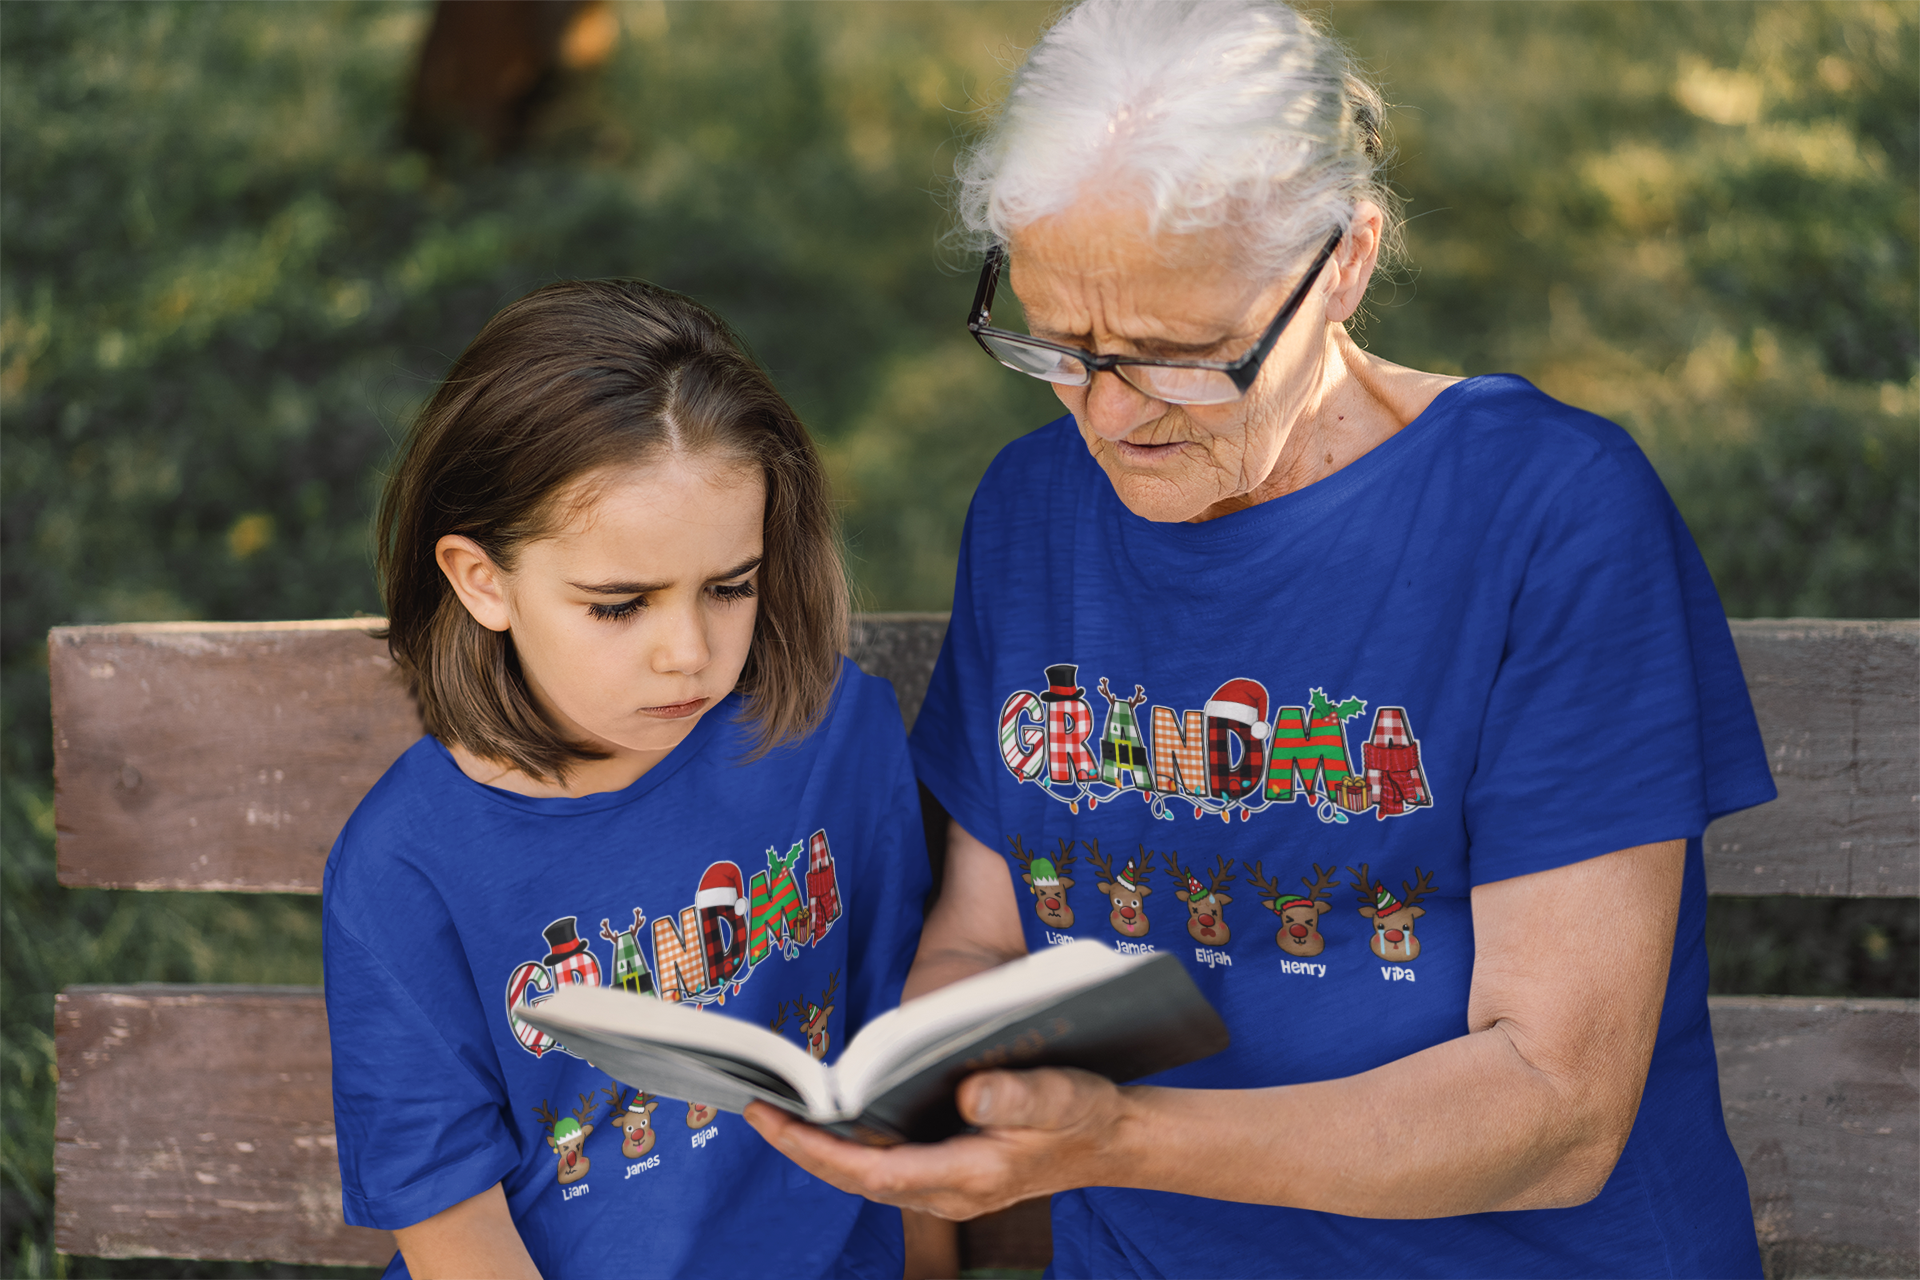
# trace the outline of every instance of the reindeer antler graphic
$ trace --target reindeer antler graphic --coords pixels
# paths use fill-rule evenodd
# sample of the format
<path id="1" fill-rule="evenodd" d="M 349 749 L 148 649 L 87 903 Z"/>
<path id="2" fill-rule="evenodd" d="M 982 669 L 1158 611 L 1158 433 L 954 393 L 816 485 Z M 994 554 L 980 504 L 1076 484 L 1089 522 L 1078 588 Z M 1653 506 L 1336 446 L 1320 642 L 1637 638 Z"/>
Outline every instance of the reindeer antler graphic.
<path id="1" fill-rule="evenodd" d="M 1097 872 L 1101 880 L 1112 882 L 1113 876 L 1110 857 L 1101 854 L 1098 839 L 1081 841 L 1087 849 L 1089 863 Z"/>
<path id="2" fill-rule="evenodd" d="M 1330 891 L 1337 883 L 1337 863 L 1323 871 L 1316 861 L 1313 865 L 1316 879 L 1310 882 L 1305 876 L 1301 877 L 1301 882 L 1308 890 L 1306 897 L 1308 901 L 1330 901 Z"/>
<path id="3" fill-rule="evenodd" d="M 777 1033 L 781 1032 L 791 1014 L 786 1001 L 782 1000 L 777 1004 L 776 1015 L 769 1023 L 770 1029 Z"/>
<path id="4" fill-rule="evenodd" d="M 546 1099 L 532 1108 L 537 1118 L 541 1120 L 550 1138 L 555 1126 L 559 1123 L 560 1117 L 552 1108 Z"/>
<path id="5" fill-rule="evenodd" d="M 1235 878 L 1231 871 L 1232 861 L 1222 855 L 1217 858 L 1218 865 L 1209 874 L 1209 894 L 1217 894 L 1234 882 Z"/>
<path id="6" fill-rule="evenodd" d="M 1277 883 L 1265 877 L 1260 859 L 1247 864 L 1243 859 L 1243 864 L 1249 872 L 1248 881 L 1258 890 L 1262 904 L 1270 909 L 1274 909 L 1274 904 L 1282 895 Z"/>
<path id="7" fill-rule="evenodd" d="M 1070 868 L 1075 860 L 1073 849 L 1076 842 L 1063 837 L 1058 839 L 1059 850 L 1055 857 L 1056 868 L 1059 873 L 1064 875 Z"/>
<path id="8" fill-rule="evenodd" d="M 1371 878 L 1369 864 L 1363 862 L 1357 871 L 1352 866 L 1348 868 L 1349 873 L 1356 877 L 1353 885 L 1363 906 L 1370 907 L 1374 906 L 1377 900 L 1374 883 Z"/>
<path id="9" fill-rule="evenodd" d="M 1414 868 L 1415 874 L 1415 883 L 1410 885 L 1406 880 L 1402 881 L 1404 894 L 1403 906 L 1411 907 L 1423 899 L 1432 888 L 1432 872 L 1423 874 L 1417 864 Z"/>
<path id="10" fill-rule="evenodd" d="M 1032 859 L 1035 855 L 1024 847 L 1019 835 L 1015 834 L 1005 837 L 1012 847 L 1014 857 L 1024 872 L 1029 872 Z"/>

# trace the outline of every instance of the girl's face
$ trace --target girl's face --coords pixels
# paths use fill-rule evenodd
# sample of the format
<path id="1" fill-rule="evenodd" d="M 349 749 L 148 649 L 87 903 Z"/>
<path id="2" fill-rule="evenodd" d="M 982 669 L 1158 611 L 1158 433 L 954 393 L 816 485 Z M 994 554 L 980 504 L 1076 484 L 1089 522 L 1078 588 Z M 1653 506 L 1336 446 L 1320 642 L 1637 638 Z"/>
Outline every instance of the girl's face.
<path id="1" fill-rule="evenodd" d="M 474 617 L 489 629 L 510 631 L 528 686 L 552 724 L 568 739 L 612 753 L 609 760 L 583 763 L 570 773 L 566 793 L 580 794 L 624 787 L 679 744 L 698 721 L 733 689 L 746 661 L 757 615 L 756 581 L 763 550 L 764 481 L 757 468 L 719 457 L 671 455 L 643 465 L 589 474 L 556 496 L 563 523 L 554 534 L 522 545 L 512 573 L 502 573 L 467 539 L 451 535 L 438 545 L 440 564 Z"/>

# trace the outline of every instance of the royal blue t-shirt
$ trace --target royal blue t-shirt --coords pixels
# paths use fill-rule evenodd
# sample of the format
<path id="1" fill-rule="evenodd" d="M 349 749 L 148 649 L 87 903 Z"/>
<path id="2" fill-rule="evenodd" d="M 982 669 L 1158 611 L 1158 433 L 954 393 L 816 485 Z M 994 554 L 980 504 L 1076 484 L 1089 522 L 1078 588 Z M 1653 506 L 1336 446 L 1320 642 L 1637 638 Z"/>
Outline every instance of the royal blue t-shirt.
<path id="1" fill-rule="evenodd" d="M 833 1057 L 867 1020 L 895 1006 L 916 945 L 930 876 L 900 713 L 890 686 L 846 663 L 825 722 L 803 741 L 742 764 L 752 733 L 734 696 L 712 709 L 671 754 L 625 790 L 576 798 L 531 798 L 471 781 L 436 739 L 422 738 L 395 763 L 353 814 L 331 853 L 323 886 L 325 967 L 338 1147 L 347 1222 L 388 1229 L 411 1225 L 502 1182 L 515 1225 L 544 1276 L 899 1277 L 903 1256 L 899 1213 L 829 1187 L 773 1150 L 737 1114 L 696 1113 L 686 1101 L 648 1096 L 575 1058 L 509 1012 L 538 1002 L 564 982 L 614 986 L 759 1024 Z M 387 1276 L 407 1274 L 397 1254 Z"/>
<path id="2" fill-rule="evenodd" d="M 1760 1266 L 1744 1176 L 1724 1129 L 1707 1010 L 1702 833 L 1710 820 L 1775 794 L 1727 623 L 1696 546 L 1647 461 L 1618 426 L 1551 400 L 1518 377 L 1481 377 L 1450 386 L 1416 421 L 1349 466 L 1304 489 L 1207 523 L 1152 523 L 1128 512 L 1066 417 L 1006 448 L 984 478 L 967 519 L 950 631 L 911 740 L 918 774 L 966 830 L 1007 857 L 1030 948 L 1086 937 L 1179 955 L 1231 1028 L 1230 1049 L 1152 1080 L 1192 1088 L 1251 1088 L 1348 1077 L 1464 1034 L 1474 951 L 1469 895 L 1472 887 L 1662 840 L 1689 841 L 1671 976 L 1645 1095 L 1630 1141 L 1600 1197 L 1579 1208 L 1387 1222 L 1125 1189 L 1090 1188 L 1054 1196 L 1054 1276 L 1759 1276 Z M 1586 961 L 1564 952 L 1539 956 L 1542 971 Z"/>

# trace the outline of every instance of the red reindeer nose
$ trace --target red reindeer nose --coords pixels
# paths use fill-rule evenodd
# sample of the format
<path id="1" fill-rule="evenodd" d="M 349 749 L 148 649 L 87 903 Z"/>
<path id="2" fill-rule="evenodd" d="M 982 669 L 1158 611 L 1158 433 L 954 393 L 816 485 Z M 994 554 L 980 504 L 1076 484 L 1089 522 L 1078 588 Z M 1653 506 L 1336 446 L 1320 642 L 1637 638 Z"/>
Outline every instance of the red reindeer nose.
<path id="1" fill-rule="evenodd" d="M 1199 923 L 1204 927 L 1212 927 L 1215 922 L 1214 917 L 1209 914 L 1202 914 L 1198 916 Z"/>
<path id="2" fill-rule="evenodd" d="M 1057 911 L 1061 905 L 1057 898 L 1049 897 L 1043 900 L 1045 908 L 1050 911 Z"/>
<path id="3" fill-rule="evenodd" d="M 1133 907 L 1122 907 L 1119 912 L 1123 919 L 1130 921 L 1134 919 L 1137 913 Z"/>
<path id="4" fill-rule="evenodd" d="M 1288 933 L 1297 940 L 1304 940 L 1308 935 L 1309 931 L 1306 926 L 1299 924 L 1294 924 L 1288 928 Z"/>
<path id="5" fill-rule="evenodd" d="M 1400 943 L 1404 937 L 1403 931 L 1396 929 L 1388 929 L 1384 935 L 1386 940 L 1392 943 Z"/>

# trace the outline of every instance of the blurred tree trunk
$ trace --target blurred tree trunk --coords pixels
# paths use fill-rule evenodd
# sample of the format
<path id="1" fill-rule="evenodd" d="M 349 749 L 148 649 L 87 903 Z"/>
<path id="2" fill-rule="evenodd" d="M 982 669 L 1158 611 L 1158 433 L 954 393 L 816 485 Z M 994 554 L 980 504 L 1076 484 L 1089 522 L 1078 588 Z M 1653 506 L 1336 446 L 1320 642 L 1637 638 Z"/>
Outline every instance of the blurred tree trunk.
<path id="1" fill-rule="evenodd" d="M 611 51 L 618 34 L 618 20 L 605 0 L 439 0 L 421 50 L 407 105 L 405 139 L 410 144 L 442 159 L 473 151 L 488 159 L 514 148 L 562 73 L 600 65 Z"/>

